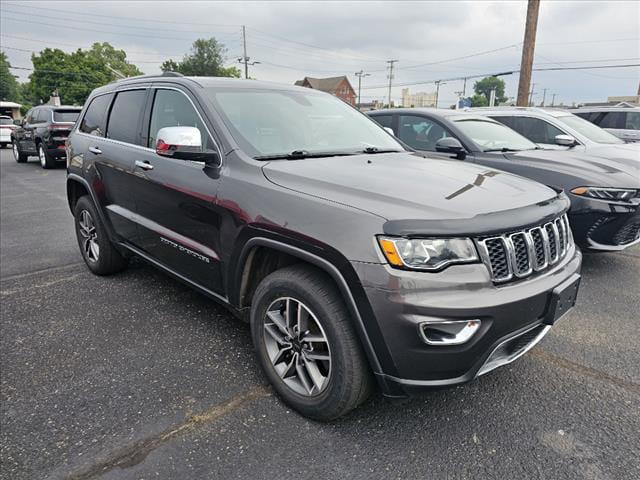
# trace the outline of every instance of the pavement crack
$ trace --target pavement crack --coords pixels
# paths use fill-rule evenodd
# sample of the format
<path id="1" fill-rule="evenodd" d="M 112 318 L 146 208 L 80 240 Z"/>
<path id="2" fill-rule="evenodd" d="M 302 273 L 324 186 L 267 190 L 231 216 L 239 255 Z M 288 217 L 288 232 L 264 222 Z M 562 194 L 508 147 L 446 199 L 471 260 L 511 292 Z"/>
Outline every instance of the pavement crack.
<path id="1" fill-rule="evenodd" d="M 116 468 L 125 469 L 140 464 L 151 452 L 170 440 L 202 425 L 213 422 L 234 412 L 250 402 L 271 395 L 271 390 L 265 386 L 260 386 L 251 389 L 242 394 L 235 397 L 222 404 L 214 405 L 201 413 L 189 416 L 186 420 L 159 433 L 139 440 L 109 454 L 104 458 L 97 462 L 76 472 L 71 472 L 65 480 L 87 480 L 96 478 Z"/>
<path id="2" fill-rule="evenodd" d="M 531 356 L 560 367 L 604 382 L 636 393 L 640 393 L 640 384 L 608 374 L 604 372 L 564 358 L 553 354 L 547 351 L 540 349 L 535 349 L 529 353 Z"/>

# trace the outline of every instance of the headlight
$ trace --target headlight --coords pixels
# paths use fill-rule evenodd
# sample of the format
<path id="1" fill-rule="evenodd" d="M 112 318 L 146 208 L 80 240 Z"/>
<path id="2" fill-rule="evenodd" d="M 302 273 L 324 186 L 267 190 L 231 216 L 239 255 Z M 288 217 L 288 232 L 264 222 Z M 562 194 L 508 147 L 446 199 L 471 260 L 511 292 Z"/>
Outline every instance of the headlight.
<path id="1" fill-rule="evenodd" d="M 628 201 L 636 196 L 637 196 L 637 190 L 633 189 L 598 187 L 576 187 L 570 191 L 576 195 L 588 197 L 605 200 L 620 201 Z"/>
<path id="2" fill-rule="evenodd" d="M 393 266 L 424 270 L 439 270 L 450 264 L 459 263 L 469 263 L 478 261 L 478 256 L 473 242 L 468 238 L 433 238 L 413 239 L 386 237 L 379 237 L 378 241 L 387 260 Z"/>

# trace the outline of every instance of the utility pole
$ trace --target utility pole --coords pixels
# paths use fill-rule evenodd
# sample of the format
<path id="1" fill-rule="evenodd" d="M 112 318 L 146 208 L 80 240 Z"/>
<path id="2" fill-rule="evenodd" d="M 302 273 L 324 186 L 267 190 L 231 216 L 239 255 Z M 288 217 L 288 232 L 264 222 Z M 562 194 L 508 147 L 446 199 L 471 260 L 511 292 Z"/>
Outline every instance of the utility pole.
<path id="1" fill-rule="evenodd" d="M 547 92 L 548 88 L 544 88 L 543 91 L 543 97 L 541 105 L 543 107 L 545 106 L 546 94 L 546 90 Z"/>
<path id="2" fill-rule="evenodd" d="M 391 99 L 392 81 L 394 77 L 393 75 L 393 71 L 394 63 L 398 62 L 397 58 L 396 60 L 389 60 L 385 62 L 389 64 L 389 72 L 388 79 L 389 77 L 388 98 L 388 108 L 391 108 Z"/>
<path id="3" fill-rule="evenodd" d="M 467 79 L 466 77 L 462 80 L 464 80 L 463 84 L 463 88 L 462 95 L 464 98 L 466 94 L 466 85 Z"/>
<path id="4" fill-rule="evenodd" d="M 436 93 L 435 104 L 435 108 L 438 108 L 439 86 L 440 87 L 441 84 L 447 84 L 439 80 L 437 81 L 435 81 L 436 87 Z"/>
<path id="5" fill-rule="evenodd" d="M 242 25 L 243 49 L 243 57 L 238 58 L 238 62 L 244 65 L 245 79 L 248 79 L 248 66 L 252 66 L 260 63 L 259 61 L 249 62 L 250 58 L 247 55 L 246 33 L 246 29 L 244 25 Z"/>
<path id="6" fill-rule="evenodd" d="M 555 98 L 557 94 L 555 93 L 553 94 L 552 95 L 551 107 L 553 107 L 555 104 Z"/>
<path id="7" fill-rule="evenodd" d="M 524 39 L 522 53 L 517 101 L 517 106 L 528 106 L 527 101 L 527 96 L 531 80 L 537 25 L 540 0 L 528 0 L 528 4 Z"/>
<path id="8" fill-rule="evenodd" d="M 372 75 L 368 73 L 365 73 L 362 69 L 358 72 L 355 72 L 355 74 L 358 78 L 358 98 L 357 105 L 361 104 L 361 87 L 362 77 L 366 77 Z"/>
<path id="9" fill-rule="evenodd" d="M 525 105 L 522 106 L 530 106 L 532 103 L 534 94 L 537 93 L 534 91 L 536 83 L 532 83 L 534 84 L 531 84 L 531 90 L 529 94 L 528 103 Z M 518 106 L 520 106 L 519 104 Z"/>

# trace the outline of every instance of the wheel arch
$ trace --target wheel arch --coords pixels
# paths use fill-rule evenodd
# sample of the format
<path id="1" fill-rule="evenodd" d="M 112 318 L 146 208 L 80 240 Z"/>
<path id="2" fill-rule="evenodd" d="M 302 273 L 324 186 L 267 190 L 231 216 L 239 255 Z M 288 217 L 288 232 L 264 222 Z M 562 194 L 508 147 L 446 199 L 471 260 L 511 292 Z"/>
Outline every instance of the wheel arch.
<path id="1" fill-rule="evenodd" d="M 327 274 L 335 284 L 346 305 L 353 320 L 355 329 L 373 372 L 377 374 L 383 373 L 383 368 L 381 362 L 385 364 L 387 372 L 392 363 L 390 355 L 375 321 L 371 307 L 361 286 L 355 272 L 346 258 L 340 263 L 341 269 L 336 266 L 334 261 L 330 261 L 317 254 L 283 241 L 261 236 L 255 236 L 247 240 L 243 245 L 230 282 L 229 298 L 242 314 L 246 315 L 250 306 L 250 296 L 261 279 L 275 269 L 268 267 L 258 274 L 256 278 L 251 278 L 255 268 L 264 268 L 256 261 L 262 248 L 274 254 L 273 260 L 278 268 L 295 263 L 306 263 Z M 369 324 L 365 324 L 363 316 L 370 318 Z M 351 281 L 347 281 L 343 272 L 348 273 Z M 357 291 L 355 283 L 360 287 L 361 292 Z"/>
<path id="2" fill-rule="evenodd" d="M 113 240 L 115 236 L 110 223 L 107 218 L 102 209 L 94 191 L 91 187 L 88 181 L 79 175 L 72 173 L 68 173 L 67 176 L 66 187 L 68 204 L 72 215 L 74 214 L 75 206 L 78 199 L 85 195 L 89 195 L 95 206 L 97 211 L 110 239 Z"/>

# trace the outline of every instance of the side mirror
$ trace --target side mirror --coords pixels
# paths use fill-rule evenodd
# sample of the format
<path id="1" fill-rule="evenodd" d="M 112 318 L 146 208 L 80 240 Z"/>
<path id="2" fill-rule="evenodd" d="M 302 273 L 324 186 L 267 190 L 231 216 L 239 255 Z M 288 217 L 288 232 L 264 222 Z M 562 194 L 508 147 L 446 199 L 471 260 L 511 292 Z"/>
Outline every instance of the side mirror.
<path id="1" fill-rule="evenodd" d="M 456 158 L 463 160 L 466 158 L 466 151 L 465 149 L 458 139 L 451 137 L 446 137 L 441 139 L 436 142 L 435 147 L 437 152 L 446 153 L 450 153 L 455 154 Z"/>
<path id="2" fill-rule="evenodd" d="M 554 138 L 556 144 L 558 145 L 572 147 L 576 145 L 577 143 L 575 138 L 569 135 L 559 134 L 561 135 L 556 135 Z"/>
<path id="3" fill-rule="evenodd" d="M 21 126 L 23 124 L 23 120 L 25 119 L 15 119 L 14 121 L 13 119 L 13 124 L 17 126 Z"/>
<path id="4" fill-rule="evenodd" d="M 201 161 L 210 164 L 217 165 L 221 160 L 216 152 L 203 150 L 200 130 L 194 127 L 179 126 L 161 128 L 158 132 L 156 143 L 156 153 L 161 156 L 184 160 Z"/>
<path id="5" fill-rule="evenodd" d="M 395 136 L 395 134 L 393 130 L 389 127 L 383 127 L 385 131 L 386 131 L 393 136 Z"/>

